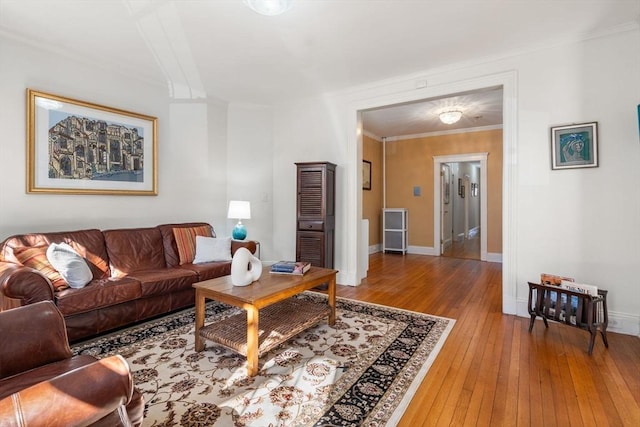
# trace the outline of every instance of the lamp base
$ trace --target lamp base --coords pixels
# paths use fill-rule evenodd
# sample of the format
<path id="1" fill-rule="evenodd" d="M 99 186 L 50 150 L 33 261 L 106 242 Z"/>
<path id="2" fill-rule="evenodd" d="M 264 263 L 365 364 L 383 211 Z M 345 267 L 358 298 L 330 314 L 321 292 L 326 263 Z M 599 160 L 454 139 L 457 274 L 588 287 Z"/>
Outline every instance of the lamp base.
<path id="1" fill-rule="evenodd" d="M 246 227 L 241 223 L 237 223 L 232 232 L 232 236 L 234 240 L 243 240 L 247 237 L 247 232 Z"/>

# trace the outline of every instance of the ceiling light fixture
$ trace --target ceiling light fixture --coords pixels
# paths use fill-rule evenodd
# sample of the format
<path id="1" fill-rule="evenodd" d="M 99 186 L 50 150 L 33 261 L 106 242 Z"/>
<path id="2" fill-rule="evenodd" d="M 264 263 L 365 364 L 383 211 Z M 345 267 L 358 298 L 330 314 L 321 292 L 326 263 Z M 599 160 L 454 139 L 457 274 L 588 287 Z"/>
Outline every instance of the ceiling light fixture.
<path id="1" fill-rule="evenodd" d="M 451 111 L 446 111 L 439 114 L 439 117 L 442 122 L 446 124 L 452 124 L 458 122 L 462 116 L 462 111 L 453 110 Z"/>
<path id="2" fill-rule="evenodd" d="M 273 16 L 281 14 L 287 11 L 291 8 L 292 4 L 292 0 L 243 0 L 244 5 L 245 4 L 257 13 L 268 16 Z"/>

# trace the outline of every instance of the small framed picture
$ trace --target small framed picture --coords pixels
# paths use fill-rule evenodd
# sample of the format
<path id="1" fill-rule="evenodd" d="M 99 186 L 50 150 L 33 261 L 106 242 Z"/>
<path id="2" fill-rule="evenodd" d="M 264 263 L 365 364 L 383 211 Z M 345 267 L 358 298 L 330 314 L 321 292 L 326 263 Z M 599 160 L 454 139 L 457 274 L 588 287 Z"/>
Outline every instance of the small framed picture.
<path id="1" fill-rule="evenodd" d="M 366 160 L 363 160 L 363 190 L 371 190 L 371 162 Z"/>
<path id="2" fill-rule="evenodd" d="M 598 149 L 597 122 L 575 124 L 551 127 L 551 150 L 552 170 L 581 168 L 598 167 Z"/>

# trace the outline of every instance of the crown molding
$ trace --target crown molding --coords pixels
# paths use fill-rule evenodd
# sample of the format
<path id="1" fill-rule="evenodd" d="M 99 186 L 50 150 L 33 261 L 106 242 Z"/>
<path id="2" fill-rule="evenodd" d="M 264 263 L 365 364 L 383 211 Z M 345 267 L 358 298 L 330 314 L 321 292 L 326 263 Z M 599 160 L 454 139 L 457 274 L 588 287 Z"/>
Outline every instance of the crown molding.
<path id="1" fill-rule="evenodd" d="M 383 138 L 371 132 L 367 131 L 363 131 L 363 135 L 375 140 L 378 142 L 383 142 Z"/>
<path id="2" fill-rule="evenodd" d="M 444 131 L 437 131 L 418 134 L 407 135 L 388 137 L 386 139 L 387 142 L 392 141 L 396 141 L 438 136 L 442 135 L 461 134 L 493 130 L 503 129 L 503 125 L 492 125 L 490 126 L 486 126 L 469 128 L 448 130 Z"/>

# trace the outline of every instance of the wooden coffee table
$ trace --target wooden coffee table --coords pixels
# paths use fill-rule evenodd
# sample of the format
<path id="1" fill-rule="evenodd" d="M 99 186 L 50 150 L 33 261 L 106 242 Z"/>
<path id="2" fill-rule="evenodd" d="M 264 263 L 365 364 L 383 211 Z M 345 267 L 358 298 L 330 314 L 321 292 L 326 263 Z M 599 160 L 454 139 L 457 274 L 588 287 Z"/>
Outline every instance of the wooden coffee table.
<path id="1" fill-rule="evenodd" d="M 328 317 L 329 326 L 335 324 L 336 270 L 313 267 L 302 276 L 277 274 L 264 271 L 259 280 L 247 286 L 233 286 L 230 275 L 196 283 L 192 286 L 196 289 L 195 314 L 195 349 L 198 353 L 204 349 L 206 339 L 217 343 L 246 356 L 249 376 L 258 374 L 258 361 L 260 356 L 290 338 L 316 324 L 324 317 Z M 206 298 L 242 308 L 244 312 L 204 326 Z M 292 297 L 300 293 L 326 283 L 328 286 L 328 304 L 313 303 Z"/>

